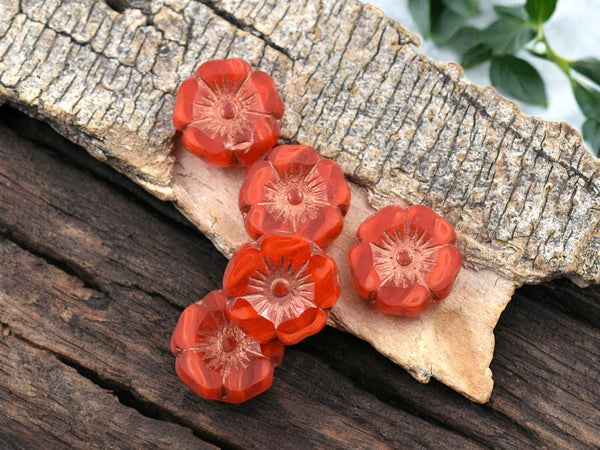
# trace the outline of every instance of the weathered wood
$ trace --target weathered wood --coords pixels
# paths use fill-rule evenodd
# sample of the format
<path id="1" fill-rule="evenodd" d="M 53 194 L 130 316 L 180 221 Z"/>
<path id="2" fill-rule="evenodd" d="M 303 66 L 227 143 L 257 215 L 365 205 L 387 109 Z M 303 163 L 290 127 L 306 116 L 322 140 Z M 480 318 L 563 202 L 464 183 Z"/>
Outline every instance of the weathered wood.
<path id="1" fill-rule="evenodd" d="M 0 339 L 0 407 L 2 411 L 2 427 L 0 431 L 0 443 L 11 449 L 52 448 L 162 448 L 173 447 L 185 449 L 217 448 L 194 437 L 190 429 L 163 421 L 145 417 L 120 403 L 115 395 L 99 387 L 47 351 L 38 349 L 10 334 L 10 328 L 5 328 Z"/>
<path id="2" fill-rule="evenodd" d="M 202 60 L 239 55 L 272 74 L 281 88 L 287 109 L 282 138 L 316 146 L 323 154 L 335 158 L 363 189 L 355 188 L 355 204 L 362 205 L 347 222 L 354 226 L 375 207 L 391 203 L 425 203 L 444 215 L 456 226 L 466 264 L 452 296 L 420 321 L 395 320 L 368 313 L 351 291 L 346 269 L 345 294 L 334 311 L 333 324 L 365 338 L 424 382 L 433 376 L 475 400 L 487 401 L 493 384 L 488 366 L 493 352 L 493 327 L 516 285 L 565 275 L 581 283 L 600 281 L 597 172 L 600 167 L 570 127 L 521 115 L 516 106 L 492 92 L 469 83 L 456 65 L 437 63 L 417 54 L 413 46 L 418 40 L 375 8 L 352 1 L 348 2 L 178 1 L 135 2 L 120 14 L 99 1 L 53 2 L 3 0 L 0 27 L 0 96 L 29 113 L 41 116 L 68 137 L 128 175 L 160 197 L 174 199 L 187 215 L 227 254 L 242 238 L 240 220 L 228 216 L 222 205 L 232 205 L 232 194 L 240 181 L 241 172 L 222 172 L 216 177 L 221 196 L 214 198 L 199 181 L 202 172 L 197 162 L 180 155 L 174 170 L 169 144 L 172 133 L 170 114 L 176 87 Z M 350 229 L 331 250 L 341 264 L 350 242 Z M 438 332 L 446 327 L 456 332 Z"/>
<path id="3" fill-rule="evenodd" d="M 219 283 L 213 271 L 221 272 L 226 261 L 198 233 L 154 209 L 150 197 L 110 174 L 108 180 L 99 162 L 84 161 L 85 170 L 69 156 L 71 150 L 57 147 L 58 154 L 21 141 L 4 128 L 0 128 L 0 266 L 0 317 L 12 348 L 26 339 L 44 352 L 70 362 L 85 376 L 129 399 L 127 404 L 148 415 L 187 427 L 203 439 L 219 445 L 253 447 L 278 446 L 389 447 L 421 445 L 467 447 L 480 445 L 506 448 L 591 446 L 600 440 L 598 362 L 594 351 L 600 344 L 599 324 L 581 320 L 598 305 L 577 303 L 578 310 L 561 312 L 545 300 L 557 289 L 565 297 L 587 296 L 592 303 L 600 299 L 600 287 L 582 290 L 564 281 L 519 291 L 498 325 L 497 359 L 492 363 L 498 386 L 488 405 L 475 405 L 440 384 L 420 385 L 399 368 L 351 336 L 330 329 L 289 350 L 283 364 L 277 371 L 273 389 L 258 398 L 239 407 L 203 402 L 178 380 L 168 348 L 169 335 L 181 308 Z M 115 416 L 114 402 L 108 401 L 92 415 L 103 432 L 117 433 L 119 424 L 103 423 L 100 419 Z M 0 399 L 15 381 L 0 370 Z M 37 436 L 24 433 L 20 442 L 30 448 Z M 0 437 L 10 435 L 10 423 L 0 420 Z M 50 356 L 42 362 L 71 372 Z M 81 430 L 82 443 L 100 431 Z M 160 234 L 160 241 L 143 236 Z M 129 261 L 126 268 L 117 261 Z M 21 340 L 13 345 L 13 335 Z"/>

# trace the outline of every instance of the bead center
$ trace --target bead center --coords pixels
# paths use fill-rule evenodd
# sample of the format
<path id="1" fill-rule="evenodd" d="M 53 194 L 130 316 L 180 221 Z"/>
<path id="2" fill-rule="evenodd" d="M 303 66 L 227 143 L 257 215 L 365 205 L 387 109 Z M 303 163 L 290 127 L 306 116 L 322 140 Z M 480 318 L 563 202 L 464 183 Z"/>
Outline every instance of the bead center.
<path id="1" fill-rule="evenodd" d="M 302 202 L 302 201 L 304 197 L 303 193 L 297 188 L 293 188 L 288 192 L 287 197 L 288 200 L 291 205 L 297 205 Z"/>
<path id="2" fill-rule="evenodd" d="M 219 345 L 222 351 L 225 352 L 230 352 L 234 350 L 236 346 L 236 341 L 234 337 L 230 336 L 225 336 L 220 340 Z"/>
<path id="3" fill-rule="evenodd" d="M 396 255 L 396 260 L 398 264 L 402 266 L 406 266 L 413 262 L 413 256 L 411 251 L 407 250 L 400 250 Z"/>
<path id="4" fill-rule="evenodd" d="M 225 119 L 232 119 L 234 118 L 236 114 L 236 110 L 235 106 L 231 103 L 227 102 L 222 105 L 220 109 L 220 115 Z"/>
<path id="5" fill-rule="evenodd" d="M 277 297 L 282 297 L 286 296 L 289 292 L 289 288 L 290 288 L 289 284 L 286 280 L 282 279 L 276 279 L 272 284 L 271 289 L 273 294 Z"/>

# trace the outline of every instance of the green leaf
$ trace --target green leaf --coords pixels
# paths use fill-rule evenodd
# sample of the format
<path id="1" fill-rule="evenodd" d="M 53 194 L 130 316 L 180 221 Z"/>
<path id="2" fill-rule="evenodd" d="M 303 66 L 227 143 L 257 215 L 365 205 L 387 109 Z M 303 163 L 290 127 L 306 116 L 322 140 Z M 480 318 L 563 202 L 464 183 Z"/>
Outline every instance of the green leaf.
<path id="1" fill-rule="evenodd" d="M 600 85 L 600 60 L 593 58 L 587 58 L 575 61 L 571 63 L 571 67 L 576 71 L 585 76 L 596 83 Z"/>
<path id="2" fill-rule="evenodd" d="M 427 36 L 430 34 L 431 24 L 431 5 L 430 0 L 409 0 L 408 5 L 409 10 L 411 15 L 416 23 L 423 36 Z"/>
<path id="3" fill-rule="evenodd" d="M 600 154 L 600 120 L 591 119 L 587 119 L 584 123 L 582 129 L 582 133 L 584 138 L 590 146 L 596 155 Z"/>
<path id="4" fill-rule="evenodd" d="M 462 55 L 461 64 L 465 69 L 470 68 L 481 63 L 490 59 L 493 53 L 491 48 L 490 48 L 484 44 L 479 44 L 469 49 Z"/>
<path id="5" fill-rule="evenodd" d="M 526 22 L 528 19 L 528 15 L 523 5 L 508 6 L 500 5 L 493 5 L 494 9 L 499 16 L 506 18 L 516 20 L 523 22 Z"/>
<path id="6" fill-rule="evenodd" d="M 442 0 L 442 1 L 446 7 L 458 14 L 465 17 L 471 17 L 480 13 L 479 2 L 478 0 Z"/>
<path id="7" fill-rule="evenodd" d="M 547 106 L 547 100 L 544 83 L 536 69 L 526 61 L 510 55 L 497 56 L 493 58 L 490 67 L 490 77 L 492 85 L 505 94 L 522 101 L 536 105 Z"/>
<path id="8" fill-rule="evenodd" d="M 541 24 L 545 22 L 550 18 L 554 11 L 556 6 L 557 0 L 527 0 L 525 5 L 525 9 L 527 12 L 531 21 L 538 24 Z"/>
<path id="9" fill-rule="evenodd" d="M 447 45 L 454 49 L 457 53 L 462 54 L 476 45 L 481 43 L 482 39 L 482 35 L 481 30 L 474 27 L 469 26 L 467 27 L 462 27 L 447 41 Z"/>
<path id="10" fill-rule="evenodd" d="M 482 32 L 483 38 L 483 42 L 493 49 L 495 54 L 513 54 L 522 48 L 535 37 L 536 33 L 530 26 L 524 23 L 520 23 L 509 19 L 499 19 Z"/>
<path id="11" fill-rule="evenodd" d="M 597 89 L 583 85 L 575 80 L 572 80 L 572 87 L 576 100 L 582 111 L 587 118 L 600 120 L 600 91 Z"/>
<path id="12" fill-rule="evenodd" d="M 460 28 L 464 25 L 465 21 L 464 17 L 447 8 L 442 8 L 438 13 L 432 14 L 431 31 L 432 36 L 436 44 L 440 45 L 444 44 L 457 33 Z"/>

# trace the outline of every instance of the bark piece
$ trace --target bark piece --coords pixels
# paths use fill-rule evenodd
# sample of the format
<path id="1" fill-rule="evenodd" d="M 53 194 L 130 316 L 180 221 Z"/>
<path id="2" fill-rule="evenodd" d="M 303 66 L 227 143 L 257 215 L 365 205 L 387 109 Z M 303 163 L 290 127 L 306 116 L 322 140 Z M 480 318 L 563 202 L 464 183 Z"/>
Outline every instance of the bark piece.
<path id="1" fill-rule="evenodd" d="M 415 51 L 417 39 L 373 7 L 356 2 L 312 1 L 295 2 L 159 0 L 118 14 L 101 1 L 45 2 L 30 0 L 15 6 L 7 0 L 0 0 L 0 32 L 0 96 L 28 113 L 44 118 L 62 133 L 129 176 L 161 198 L 177 200 L 179 206 L 227 255 L 242 237 L 239 219 L 224 224 L 221 209 L 231 209 L 231 185 L 217 196 L 200 197 L 203 182 L 219 176 L 213 172 L 203 181 L 188 175 L 194 164 L 180 157 L 175 174 L 169 144 L 173 131 L 169 118 L 176 88 L 203 60 L 239 56 L 273 75 L 287 104 L 282 138 L 316 146 L 323 154 L 337 160 L 348 175 L 365 189 L 355 188 L 356 215 L 348 218 L 346 233 L 374 207 L 395 203 L 424 203 L 456 226 L 465 265 L 453 294 L 426 327 L 414 331 L 419 321 L 389 323 L 397 338 L 376 333 L 388 319 L 360 310 L 359 302 L 347 292 L 332 316 L 336 326 L 361 335 L 424 381 L 432 375 L 478 402 L 488 400 L 492 384 L 488 364 L 493 353 L 493 328 L 515 286 L 565 275 L 582 284 L 600 281 L 597 172 L 600 166 L 569 125 L 546 122 L 520 114 L 516 105 L 467 81 L 458 66 L 434 62 Z M 348 234 L 331 249 L 344 271 Z M 224 170 L 228 183 L 239 182 L 241 174 Z"/>

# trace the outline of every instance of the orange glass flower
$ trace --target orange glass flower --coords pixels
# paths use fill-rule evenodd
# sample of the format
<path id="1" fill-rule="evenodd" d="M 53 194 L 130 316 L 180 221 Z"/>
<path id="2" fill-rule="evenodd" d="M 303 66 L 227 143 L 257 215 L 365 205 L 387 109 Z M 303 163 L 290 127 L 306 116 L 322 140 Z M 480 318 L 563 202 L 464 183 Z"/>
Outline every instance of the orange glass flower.
<path id="1" fill-rule="evenodd" d="M 241 403 L 267 390 L 272 384 L 274 367 L 280 364 L 283 358 L 284 347 L 277 343 L 261 344 L 247 335 L 226 316 L 226 298 L 222 291 L 211 291 L 203 300 L 187 307 L 183 312 L 173 333 L 171 341 L 171 351 L 176 357 L 176 371 L 180 378 L 195 392 L 203 398 L 231 403 Z"/>
<path id="2" fill-rule="evenodd" d="M 376 309 L 387 314 L 403 316 L 415 316 L 426 310 L 434 303 L 447 297 L 461 266 L 461 259 L 457 248 L 456 235 L 452 227 L 447 221 L 425 206 L 416 205 L 406 209 L 395 206 L 387 206 L 363 222 L 357 231 L 357 242 L 349 252 L 349 263 L 357 289 L 363 297 L 374 303 Z"/>
<path id="3" fill-rule="evenodd" d="M 220 166 L 245 166 L 253 163 L 274 146 L 279 136 L 279 126 L 284 113 L 284 105 L 277 92 L 272 78 L 264 72 L 255 70 L 243 59 L 212 60 L 201 65 L 192 77 L 183 82 L 178 91 L 172 120 L 177 130 L 183 132 L 183 145 L 186 149 L 211 165 Z"/>
<path id="4" fill-rule="evenodd" d="M 305 237 L 297 234 L 265 234 L 259 241 L 246 243 L 235 252 L 226 269 L 223 282 L 223 290 L 230 298 L 228 306 L 229 317 L 248 334 L 261 343 L 278 341 L 286 345 L 292 345 L 318 332 L 324 327 L 329 310 L 333 307 L 340 294 L 340 283 L 337 267 L 333 259 Z"/>
<path id="5" fill-rule="evenodd" d="M 248 234 L 255 239 L 264 234 L 275 231 L 284 231 L 302 234 L 323 248 L 328 245 L 341 233 L 343 226 L 343 219 L 349 208 L 351 194 L 343 173 L 335 161 L 322 157 L 314 148 L 301 145 L 284 145 L 273 148 L 264 161 L 259 161 L 251 166 L 240 191 L 239 204 Z"/>

